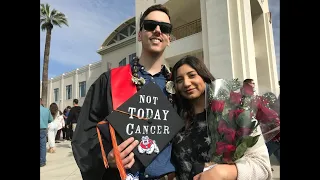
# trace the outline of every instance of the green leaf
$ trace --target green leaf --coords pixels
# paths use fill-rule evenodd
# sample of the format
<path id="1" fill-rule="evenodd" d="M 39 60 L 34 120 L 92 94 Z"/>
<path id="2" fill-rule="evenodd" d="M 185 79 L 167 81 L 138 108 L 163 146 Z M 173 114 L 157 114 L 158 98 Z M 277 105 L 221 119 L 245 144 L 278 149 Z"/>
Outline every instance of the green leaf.
<path id="1" fill-rule="evenodd" d="M 210 112 L 208 119 L 208 127 L 211 141 L 209 153 L 212 155 L 214 155 L 216 150 L 216 142 L 218 141 L 219 137 L 218 131 L 217 130 L 218 122 L 216 121 L 216 117 L 215 117 L 212 112 L 212 115 Z"/>
<path id="2" fill-rule="evenodd" d="M 253 136 L 248 136 L 252 138 L 248 138 L 246 141 L 247 145 L 247 147 L 251 148 L 252 147 L 256 144 L 259 139 L 260 135 L 259 135 L 252 137 Z"/>
<path id="3" fill-rule="evenodd" d="M 236 150 L 233 157 L 233 161 L 235 161 L 239 159 L 243 156 L 245 151 L 247 150 L 247 146 L 246 142 L 242 142 L 241 144 L 237 146 Z"/>
<path id="4" fill-rule="evenodd" d="M 244 110 L 238 117 L 236 121 L 239 127 L 244 127 L 251 128 L 252 126 L 252 122 L 250 116 L 250 111 L 248 110 Z"/>
<path id="5" fill-rule="evenodd" d="M 253 136 L 249 136 L 243 137 L 242 141 L 240 141 L 241 143 L 237 142 L 240 144 L 238 145 L 237 146 L 237 147 L 233 157 L 234 162 L 235 161 L 239 159 L 243 156 L 247 149 L 253 147 L 257 142 L 260 136 L 261 135 L 259 135 L 252 137 Z"/>
<path id="6" fill-rule="evenodd" d="M 218 164 L 222 163 L 222 160 L 223 156 L 221 155 L 212 155 L 210 161 L 213 162 L 217 163 Z"/>

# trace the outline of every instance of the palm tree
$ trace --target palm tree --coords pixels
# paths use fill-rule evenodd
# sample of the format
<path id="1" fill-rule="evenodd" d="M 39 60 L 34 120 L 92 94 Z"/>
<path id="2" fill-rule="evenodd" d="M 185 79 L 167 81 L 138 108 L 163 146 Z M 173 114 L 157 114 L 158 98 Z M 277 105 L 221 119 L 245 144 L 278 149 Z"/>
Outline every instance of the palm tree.
<path id="1" fill-rule="evenodd" d="M 41 29 L 42 31 L 46 31 L 46 35 L 45 46 L 43 63 L 42 84 L 42 96 L 43 104 L 46 108 L 47 103 L 47 99 L 48 79 L 48 72 L 49 56 L 50 52 L 51 34 L 52 30 L 54 26 L 59 26 L 60 28 L 63 24 L 67 26 L 68 26 L 68 22 L 66 17 L 65 14 L 64 14 L 60 12 L 55 9 L 50 10 L 50 5 L 48 4 L 40 4 L 40 21 Z"/>

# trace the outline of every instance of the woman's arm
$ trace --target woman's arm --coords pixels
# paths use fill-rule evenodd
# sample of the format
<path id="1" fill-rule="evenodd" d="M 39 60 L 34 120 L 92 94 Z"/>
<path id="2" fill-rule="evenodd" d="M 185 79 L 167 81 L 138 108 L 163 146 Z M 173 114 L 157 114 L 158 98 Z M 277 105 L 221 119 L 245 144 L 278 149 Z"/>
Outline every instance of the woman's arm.
<path id="1" fill-rule="evenodd" d="M 197 179 L 204 180 L 210 179 L 219 180 L 272 180 L 272 174 L 268 151 L 263 137 L 261 133 L 260 125 L 258 126 L 256 132 L 253 133 L 252 136 L 260 135 L 258 142 L 253 147 L 248 149 L 245 153 L 243 157 L 235 162 L 235 165 L 220 164 L 211 169 L 204 172 L 194 177 L 194 179 L 199 180 Z"/>
<path id="2" fill-rule="evenodd" d="M 261 130 L 260 126 L 258 126 L 256 130 L 257 132 L 252 133 L 252 136 L 260 135 L 260 137 L 258 141 L 253 147 L 248 149 L 245 153 L 243 157 L 237 161 L 236 162 L 236 163 L 238 174 L 237 180 L 271 180 L 272 178 L 272 174 L 270 161 L 267 147 L 266 146 Z"/>
<path id="3" fill-rule="evenodd" d="M 260 135 L 260 137 L 257 143 L 251 148 L 247 150 L 242 158 L 236 161 L 236 164 L 238 172 L 237 180 L 271 180 L 272 178 L 272 174 L 271 167 L 268 150 L 263 137 L 260 126 L 258 126 L 256 130 L 257 131 L 252 134 L 252 136 Z"/>
<path id="4" fill-rule="evenodd" d="M 60 122 L 62 125 L 62 127 L 65 127 L 65 121 L 63 116 L 61 114 L 60 118 Z"/>

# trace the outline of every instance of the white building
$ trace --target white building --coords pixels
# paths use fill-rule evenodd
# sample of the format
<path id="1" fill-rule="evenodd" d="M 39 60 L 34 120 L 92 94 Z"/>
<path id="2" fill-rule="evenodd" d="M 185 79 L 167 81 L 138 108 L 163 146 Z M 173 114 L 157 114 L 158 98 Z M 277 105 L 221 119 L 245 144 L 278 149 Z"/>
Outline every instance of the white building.
<path id="1" fill-rule="evenodd" d="M 184 0 L 182 5 L 181 0 L 170 0 L 163 4 L 170 10 L 171 22 L 174 26 L 171 45 L 165 51 L 165 63 L 171 67 L 182 57 L 186 55 L 193 55 L 203 60 L 213 75 L 217 78 L 227 78 L 225 79 L 237 78 L 242 81 L 247 78 L 251 78 L 255 80 L 258 93 L 269 91 L 279 94 L 277 69 L 272 27 L 271 15 L 269 11 L 268 0 Z M 101 74 L 109 69 L 123 65 L 128 64 L 136 54 L 139 56 L 141 52 L 141 44 L 137 40 L 137 36 L 136 31 L 139 31 L 139 17 L 150 5 L 157 4 L 156 0 L 136 0 L 136 16 L 122 23 L 104 40 L 102 45 L 97 51 L 101 56 L 101 61 L 91 64 L 85 66 L 75 70 L 50 79 L 48 87 L 48 105 L 55 101 L 62 110 L 67 106 L 72 106 L 72 99 L 78 98 L 81 106 L 86 93 L 90 86 Z"/>

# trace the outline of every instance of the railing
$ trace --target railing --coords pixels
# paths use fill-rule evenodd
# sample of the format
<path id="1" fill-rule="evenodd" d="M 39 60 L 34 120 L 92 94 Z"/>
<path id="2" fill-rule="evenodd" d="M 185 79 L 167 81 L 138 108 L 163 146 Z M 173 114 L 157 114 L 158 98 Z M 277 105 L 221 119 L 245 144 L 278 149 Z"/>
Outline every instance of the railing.
<path id="1" fill-rule="evenodd" d="M 195 20 L 183 25 L 173 29 L 171 35 L 171 41 L 173 41 L 192 35 L 198 33 L 202 31 L 201 18 L 196 20 Z"/>

